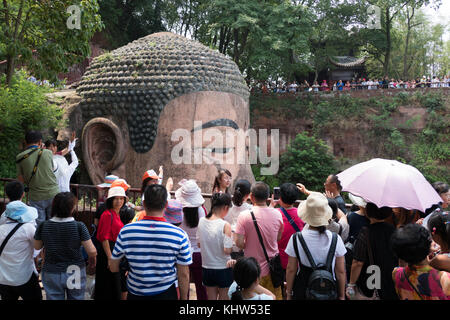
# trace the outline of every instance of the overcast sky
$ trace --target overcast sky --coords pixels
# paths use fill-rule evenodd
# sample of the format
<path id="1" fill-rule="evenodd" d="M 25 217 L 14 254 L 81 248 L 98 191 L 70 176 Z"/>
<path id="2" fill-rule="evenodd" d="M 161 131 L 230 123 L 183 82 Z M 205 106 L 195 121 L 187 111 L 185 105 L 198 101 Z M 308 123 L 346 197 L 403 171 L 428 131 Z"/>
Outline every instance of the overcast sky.
<path id="1" fill-rule="evenodd" d="M 442 0 L 442 4 L 441 5 L 437 11 L 433 9 L 430 7 L 424 7 L 424 11 L 430 19 L 430 21 L 434 24 L 440 23 L 446 25 L 447 25 L 446 31 L 444 36 L 444 40 L 450 40 L 450 24 L 449 26 L 450 18 L 450 0 Z"/>

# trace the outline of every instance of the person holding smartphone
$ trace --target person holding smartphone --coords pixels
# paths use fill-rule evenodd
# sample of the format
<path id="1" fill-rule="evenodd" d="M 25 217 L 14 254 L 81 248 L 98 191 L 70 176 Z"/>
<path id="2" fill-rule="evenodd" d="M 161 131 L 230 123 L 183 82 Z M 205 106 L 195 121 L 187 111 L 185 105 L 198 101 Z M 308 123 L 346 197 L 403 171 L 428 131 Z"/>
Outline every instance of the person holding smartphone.
<path id="1" fill-rule="evenodd" d="M 296 186 L 291 183 L 284 183 L 278 188 L 274 188 L 274 199 L 280 206 L 277 210 L 281 211 L 284 226 L 282 235 L 278 243 L 280 258 L 282 267 L 286 273 L 286 270 L 289 258 L 285 251 L 290 238 L 293 234 L 302 230 L 305 224 L 298 216 L 297 209 L 294 205 L 299 196 L 299 192 Z M 285 293 L 285 288 L 281 288 L 284 295 Z"/>

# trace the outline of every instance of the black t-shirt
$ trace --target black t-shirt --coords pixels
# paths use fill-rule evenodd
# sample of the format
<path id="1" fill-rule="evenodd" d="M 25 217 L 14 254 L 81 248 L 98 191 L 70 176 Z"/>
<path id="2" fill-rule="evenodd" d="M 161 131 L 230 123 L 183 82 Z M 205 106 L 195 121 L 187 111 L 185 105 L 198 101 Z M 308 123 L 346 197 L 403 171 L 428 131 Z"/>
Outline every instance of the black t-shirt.
<path id="1" fill-rule="evenodd" d="M 367 227 L 362 228 L 354 244 L 354 248 L 353 259 L 363 262 L 365 262 L 357 282 L 358 286 L 366 296 L 372 296 L 373 292 L 374 291 L 367 288 L 367 279 L 374 274 L 373 273 L 367 274 L 367 267 L 371 265 L 369 255 L 367 237 L 369 237 L 372 250 L 373 260 L 373 264 L 379 267 L 381 272 L 380 279 L 381 286 L 378 291 L 382 300 L 398 300 L 392 277 L 392 272 L 394 268 L 398 266 L 398 261 L 395 257 L 390 245 L 390 239 L 395 230 L 395 228 L 390 224 L 384 222 L 371 224 Z"/>
<path id="2" fill-rule="evenodd" d="M 122 222 L 125 225 L 131 222 L 135 215 L 135 210 L 131 208 L 126 205 L 124 205 L 120 210 L 119 214 Z M 102 214 L 106 209 L 106 203 L 100 203 L 100 204 L 95 214 L 95 218 L 99 220 Z"/>
<path id="3" fill-rule="evenodd" d="M 76 265 L 80 267 L 84 267 L 85 263 L 81 253 L 81 242 L 86 241 L 91 239 L 90 235 L 87 228 L 83 222 L 76 221 L 56 222 L 51 219 L 43 222 L 37 228 L 34 238 L 37 240 L 42 240 L 45 250 L 45 262 L 42 270 L 48 272 L 67 272 L 67 268 L 71 265 Z"/>
<path id="4" fill-rule="evenodd" d="M 348 223 L 350 227 L 348 241 L 352 243 L 355 241 L 360 231 L 363 227 L 365 227 L 369 226 L 370 222 L 368 218 L 364 216 L 362 216 L 354 212 L 350 212 L 347 216 Z"/>

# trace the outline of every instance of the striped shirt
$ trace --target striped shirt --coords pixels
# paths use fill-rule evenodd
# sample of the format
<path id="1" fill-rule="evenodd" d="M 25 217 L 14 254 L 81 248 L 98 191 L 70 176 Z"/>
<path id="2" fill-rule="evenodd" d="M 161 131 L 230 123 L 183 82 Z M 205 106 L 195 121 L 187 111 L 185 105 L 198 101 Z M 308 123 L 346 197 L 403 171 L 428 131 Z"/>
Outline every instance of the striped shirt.
<path id="1" fill-rule="evenodd" d="M 124 226 L 119 233 L 112 255 L 112 259 L 120 259 L 125 256 L 129 263 L 130 269 L 127 279 L 127 283 L 128 291 L 134 295 L 147 296 L 159 294 L 167 290 L 174 284 L 177 279 L 177 275 L 176 264 L 183 265 L 188 265 L 192 263 L 192 257 L 190 251 L 190 243 L 187 234 L 181 229 L 165 221 L 165 218 L 145 217 L 144 219 Z"/>
<path id="2" fill-rule="evenodd" d="M 63 218 L 53 217 L 53 218 L 42 223 L 37 227 L 34 239 L 43 241 L 43 243 L 45 250 L 45 256 L 43 268 L 42 270 L 46 272 L 65 272 L 70 265 L 77 265 L 82 268 L 86 266 L 80 250 L 83 241 L 91 240 L 91 238 L 87 228 L 83 222 L 75 221 L 73 217 Z"/>

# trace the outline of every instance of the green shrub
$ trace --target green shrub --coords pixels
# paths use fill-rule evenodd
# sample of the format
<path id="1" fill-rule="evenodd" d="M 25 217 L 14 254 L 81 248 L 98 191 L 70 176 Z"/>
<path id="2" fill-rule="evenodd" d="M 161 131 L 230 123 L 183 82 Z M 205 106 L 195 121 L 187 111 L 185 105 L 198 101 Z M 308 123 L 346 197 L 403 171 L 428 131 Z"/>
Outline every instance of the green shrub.
<path id="1" fill-rule="evenodd" d="M 429 92 L 429 93 L 419 96 L 419 100 L 421 105 L 426 108 L 429 112 L 434 111 L 440 111 L 445 110 L 445 107 L 443 95 L 439 92 Z"/>
<path id="2" fill-rule="evenodd" d="M 63 110 L 55 105 L 50 104 L 47 100 L 45 94 L 51 91 L 49 87 L 39 86 L 27 80 L 27 75 L 24 71 L 20 71 L 14 76 L 9 88 L 5 84 L 5 76 L 0 76 L 0 138 L 2 142 L 0 145 L 0 177 L 16 177 L 15 157 L 20 151 L 20 145 L 24 138 L 25 132 L 29 130 L 42 130 L 48 128 L 56 128 L 58 124 L 62 125 L 61 118 L 62 120 Z"/>
<path id="3" fill-rule="evenodd" d="M 301 183 L 305 185 L 308 190 L 317 191 L 323 190 L 323 184 L 329 174 L 337 173 L 336 164 L 333 155 L 329 152 L 329 148 L 322 140 L 309 136 L 305 133 L 299 133 L 288 147 L 287 151 L 280 156 L 280 169 L 277 177 L 280 183 L 289 182 L 294 183 Z"/>

